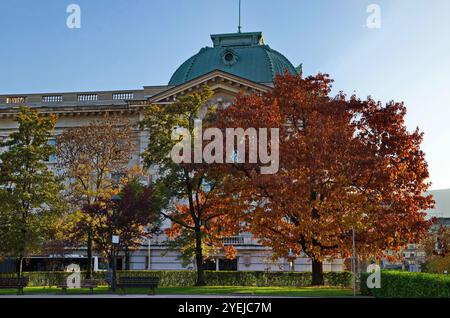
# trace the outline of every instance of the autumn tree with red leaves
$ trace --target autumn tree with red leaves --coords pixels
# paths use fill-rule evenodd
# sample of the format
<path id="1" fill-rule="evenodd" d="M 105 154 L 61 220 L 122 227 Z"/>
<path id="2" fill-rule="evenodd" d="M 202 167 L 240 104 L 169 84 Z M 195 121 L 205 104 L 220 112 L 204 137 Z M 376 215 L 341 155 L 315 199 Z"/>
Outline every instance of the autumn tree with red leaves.
<path id="1" fill-rule="evenodd" d="M 130 258 L 130 252 L 141 247 L 143 239 L 147 238 L 154 233 L 158 231 L 160 223 L 160 214 L 153 204 L 153 192 L 151 187 L 142 185 L 139 180 L 136 178 L 131 180 L 111 199 L 107 199 L 103 198 L 94 204 L 86 206 L 85 210 L 92 219 L 93 234 L 93 239 L 96 249 L 109 259 L 112 268 L 115 269 L 112 263 L 114 256 L 118 255 L 119 251 L 123 251 L 125 255 L 125 260 L 126 270 L 129 270 Z M 114 246 L 111 241 L 112 235 L 118 235 L 120 239 L 118 246 Z"/>
<path id="2" fill-rule="evenodd" d="M 405 125 L 406 108 L 403 103 L 390 102 L 384 105 L 369 98 L 361 100 L 353 96 L 348 98 L 342 93 L 330 98 L 332 80 L 326 75 L 319 75 L 306 78 L 288 75 L 276 77 L 273 90 L 263 95 L 240 95 L 233 105 L 218 114 L 218 125 L 222 128 L 278 128 L 280 161 L 278 173 L 271 175 L 260 174 L 261 164 L 226 164 L 219 167 L 229 175 L 226 196 L 232 195 L 244 209 L 230 208 L 230 212 L 247 225 L 241 230 L 248 230 L 264 244 L 271 247 L 277 257 L 295 258 L 305 253 L 312 261 L 313 285 L 323 285 L 323 260 L 334 257 L 347 257 L 351 254 L 352 238 L 352 228 L 356 231 L 357 252 L 362 255 L 378 255 L 387 250 L 397 250 L 407 243 L 416 242 L 426 233 L 430 225 L 425 219 L 425 210 L 431 207 L 433 203 L 431 196 L 423 195 L 428 188 L 428 167 L 420 146 L 424 135 L 417 129 L 410 133 Z"/>

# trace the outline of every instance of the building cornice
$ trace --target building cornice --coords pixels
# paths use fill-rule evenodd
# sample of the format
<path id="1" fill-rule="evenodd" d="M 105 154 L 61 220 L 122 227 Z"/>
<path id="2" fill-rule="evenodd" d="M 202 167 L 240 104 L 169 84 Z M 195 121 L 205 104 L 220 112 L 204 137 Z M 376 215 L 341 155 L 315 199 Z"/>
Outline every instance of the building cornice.
<path id="1" fill-rule="evenodd" d="M 105 101 L 106 100 L 79 102 L 63 103 L 58 103 L 51 105 L 43 103 L 34 103 L 15 104 L 8 107 L 3 106 L 0 110 L 0 118 L 15 118 L 21 106 L 27 106 L 32 108 L 38 110 L 41 115 L 49 115 L 53 114 L 62 117 L 85 116 L 96 116 L 107 113 L 116 114 L 130 114 L 137 113 L 150 104 L 169 104 L 174 102 L 179 96 L 183 96 L 199 90 L 206 85 L 210 87 L 213 92 L 225 92 L 237 96 L 240 92 L 248 94 L 255 93 L 264 93 L 271 90 L 272 86 L 256 83 L 251 81 L 219 70 L 215 70 L 181 85 L 169 88 L 145 99 L 133 100 Z"/>
<path id="2" fill-rule="evenodd" d="M 40 115 L 47 116 L 52 115 L 56 115 L 59 117 L 89 116 L 94 116 L 101 115 L 106 113 L 113 114 L 129 114 L 136 113 L 137 110 L 130 108 L 128 104 L 122 106 L 112 105 L 105 105 L 100 107 L 96 105 L 91 105 L 71 107 L 47 107 L 31 108 L 38 110 Z M 20 108 L 20 106 L 16 106 L 8 109 L 0 109 L 0 118 L 16 118 Z M 22 106 L 28 106 L 27 104 Z"/>
<path id="3" fill-rule="evenodd" d="M 228 90 L 237 95 L 241 91 L 245 93 L 264 93 L 273 89 L 269 86 L 257 83 L 232 74 L 217 70 L 216 70 L 192 80 L 183 84 L 176 86 L 149 98 L 148 102 L 157 104 L 162 103 L 172 103 L 178 96 L 182 96 L 190 93 L 196 90 L 198 90 L 205 85 L 209 86 L 213 91 L 220 87 Z"/>

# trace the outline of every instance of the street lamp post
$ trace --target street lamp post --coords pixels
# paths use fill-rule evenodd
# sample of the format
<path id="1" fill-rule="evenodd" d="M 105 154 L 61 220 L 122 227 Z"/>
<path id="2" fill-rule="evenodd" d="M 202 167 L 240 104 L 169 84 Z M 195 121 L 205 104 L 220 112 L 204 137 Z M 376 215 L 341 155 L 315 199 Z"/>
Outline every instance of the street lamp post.
<path id="1" fill-rule="evenodd" d="M 112 278 L 111 285 L 112 291 L 115 291 L 116 289 L 116 284 L 117 260 L 116 256 L 117 250 L 117 246 L 119 243 L 119 236 L 117 235 L 112 235 Z"/>
<path id="2" fill-rule="evenodd" d="M 115 292 L 116 288 L 117 266 L 117 260 L 116 253 L 117 255 L 118 245 L 120 240 L 119 235 L 112 234 L 111 241 L 112 239 L 112 276 L 111 287 L 113 292 Z M 114 206 L 112 210 L 112 222 L 113 226 L 112 233 L 114 233 L 117 227 L 116 217 L 115 213 L 118 206 Z M 121 201 L 121 197 L 117 195 L 116 195 L 112 197 L 112 200 L 115 204 L 116 205 Z"/>
<path id="3" fill-rule="evenodd" d="M 352 231 L 352 263 L 353 281 L 353 296 L 356 296 L 356 255 L 355 236 L 355 230 L 353 226 Z"/>

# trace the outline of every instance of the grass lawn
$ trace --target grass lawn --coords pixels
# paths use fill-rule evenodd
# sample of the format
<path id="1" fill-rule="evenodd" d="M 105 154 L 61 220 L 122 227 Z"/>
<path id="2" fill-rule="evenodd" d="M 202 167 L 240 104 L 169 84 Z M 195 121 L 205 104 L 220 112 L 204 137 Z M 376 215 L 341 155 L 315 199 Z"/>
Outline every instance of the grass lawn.
<path id="1" fill-rule="evenodd" d="M 162 295 L 172 295 L 176 294 L 181 295 L 234 295 L 238 294 L 247 295 L 274 296 L 286 296 L 309 297 L 340 297 L 353 296 L 352 289 L 333 287 L 304 287 L 300 288 L 290 287 L 250 287 L 228 286 L 207 286 L 205 287 L 164 287 L 156 289 L 156 293 Z M 55 287 L 29 287 L 24 289 L 25 295 L 54 294 L 62 294 L 62 290 Z M 111 293 L 107 286 L 101 286 L 93 290 L 95 294 L 109 294 Z M 143 289 L 127 289 L 126 294 L 147 294 L 149 290 Z M 76 290 L 68 290 L 68 294 L 89 294 L 89 289 L 78 289 Z M 16 294 L 16 290 L 0 290 L 0 295 L 12 295 Z"/>

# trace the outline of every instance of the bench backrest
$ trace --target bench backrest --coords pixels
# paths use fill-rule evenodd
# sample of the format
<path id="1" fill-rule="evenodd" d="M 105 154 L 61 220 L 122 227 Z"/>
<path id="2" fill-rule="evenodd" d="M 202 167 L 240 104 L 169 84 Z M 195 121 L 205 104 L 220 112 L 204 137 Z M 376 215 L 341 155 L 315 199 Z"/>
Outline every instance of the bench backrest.
<path id="1" fill-rule="evenodd" d="M 118 278 L 119 284 L 158 284 L 160 280 L 160 278 L 156 276 L 121 276 Z"/>
<path id="2" fill-rule="evenodd" d="M 83 279 L 82 281 L 81 279 L 80 286 L 82 288 L 96 287 L 99 285 L 100 281 L 96 279 Z M 58 284 L 59 287 L 66 288 L 68 287 L 67 281 L 65 279 Z"/>
<path id="3" fill-rule="evenodd" d="M 99 280 L 93 279 L 85 279 L 81 281 L 81 287 L 84 288 L 96 288 L 98 286 L 99 282 Z"/>
<path id="4" fill-rule="evenodd" d="M 17 278 L 0 278 L 0 287 L 25 287 L 28 285 L 29 279 L 28 277 L 23 277 L 19 278 L 15 277 Z"/>

